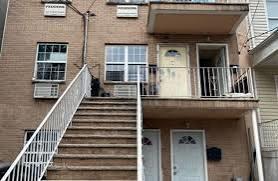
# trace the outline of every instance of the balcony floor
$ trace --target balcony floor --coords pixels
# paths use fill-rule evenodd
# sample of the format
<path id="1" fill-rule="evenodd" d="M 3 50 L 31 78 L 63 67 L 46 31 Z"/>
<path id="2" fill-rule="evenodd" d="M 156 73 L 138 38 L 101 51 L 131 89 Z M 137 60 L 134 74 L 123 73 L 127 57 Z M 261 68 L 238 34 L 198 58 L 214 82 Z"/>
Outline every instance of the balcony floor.
<path id="1" fill-rule="evenodd" d="M 187 99 L 177 98 L 171 98 L 171 99 L 155 97 L 149 98 L 151 97 L 143 97 L 143 111 L 144 119 L 167 119 L 171 118 L 176 119 L 185 119 L 183 118 L 192 119 L 238 119 L 242 117 L 246 111 L 251 110 L 258 107 L 258 100 L 254 99 L 246 98 L 237 98 L 239 99 L 231 98 L 224 98 L 220 99 L 214 98 Z"/>

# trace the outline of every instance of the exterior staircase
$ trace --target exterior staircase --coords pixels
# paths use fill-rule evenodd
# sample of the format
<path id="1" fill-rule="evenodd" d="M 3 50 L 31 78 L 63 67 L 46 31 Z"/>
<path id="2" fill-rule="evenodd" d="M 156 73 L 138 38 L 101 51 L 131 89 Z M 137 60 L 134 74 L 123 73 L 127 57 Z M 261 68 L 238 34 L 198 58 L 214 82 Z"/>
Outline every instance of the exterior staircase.
<path id="1" fill-rule="evenodd" d="M 47 180 L 102 180 L 127 181 L 136 180 L 137 176 L 136 127 L 136 99 L 126 98 L 88 98 L 83 100 L 73 118 L 71 126 L 67 130 L 58 147 L 58 151 L 54 156 L 52 165 L 48 167 L 47 176 Z"/>

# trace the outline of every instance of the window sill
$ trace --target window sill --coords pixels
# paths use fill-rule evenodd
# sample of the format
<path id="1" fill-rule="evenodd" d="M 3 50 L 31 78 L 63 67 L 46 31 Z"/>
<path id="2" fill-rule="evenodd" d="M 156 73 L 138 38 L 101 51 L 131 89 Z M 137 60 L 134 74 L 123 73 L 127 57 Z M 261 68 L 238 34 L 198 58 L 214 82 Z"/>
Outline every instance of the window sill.
<path id="1" fill-rule="evenodd" d="M 104 81 L 104 84 L 118 84 L 127 85 L 134 84 L 134 85 L 138 83 L 136 82 L 130 82 L 116 81 Z"/>
<path id="2" fill-rule="evenodd" d="M 136 81 L 132 82 L 133 81 L 129 82 L 115 81 L 104 81 L 104 85 L 105 84 L 120 85 L 118 84 L 123 85 L 137 85 L 137 82 Z M 146 82 L 140 82 L 146 84 L 148 83 Z"/>
<path id="3" fill-rule="evenodd" d="M 148 5 L 148 3 L 146 2 L 119 2 L 119 0 L 107 0 L 106 3 L 108 5 Z"/>
<path id="4" fill-rule="evenodd" d="M 34 79 L 33 78 L 32 83 L 53 83 L 64 84 L 67 82 L 64 80 L 40 80 Z"/>
<path id="5" fill-rule="evenodd" d="M 67 4 L 71 4 L 72 2 L 72 0 L 41 0 L 41 3 L 56 3 Z"/>

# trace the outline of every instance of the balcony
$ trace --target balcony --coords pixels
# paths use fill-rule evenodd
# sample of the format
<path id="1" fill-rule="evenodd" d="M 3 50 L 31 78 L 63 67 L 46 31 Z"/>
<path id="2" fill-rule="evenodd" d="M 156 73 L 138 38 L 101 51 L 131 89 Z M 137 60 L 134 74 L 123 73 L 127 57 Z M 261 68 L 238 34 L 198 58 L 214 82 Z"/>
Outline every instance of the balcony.
<path id="1" fill-rule="evenodd" d="M 203 0 L 199 1 L 181 0 L 162 0 L 160 1 L 150 2 L 149 11 L 148 21 L 147 26 L 147 31 L 152 34 L 233 34 L 236 30 L 241 21 L 245 18 L 249 10 L 248 3 L 242 0 L 236 1 L 217 0 L 212 2 Z"/>
<path id="2" fill-rule="evenodd" d="M 230 68 L 224 67 L 202 67 L 198 68 L 190 67 L 146 67 L 144 71 L 141 70 L 141 72 L 148 72 L 146 80 L 141 82 L 142 95 L 149 97 L 176 98 L 196 98 L 194 99 L 203 98 L 213 98 L 217 99 L 222 98 L 222 99 L 233 98 L 254 98 L 251 72 L 251 68 L 240 68 L 234 67 Z"/>
<path id="3" fill-rule="evenodd" d="M 239 119 L 246 111 L 257 107 L 257 102 L 254 98 L 251 70 L 250 68 L 238 68 L 216 67 L 211 67 L 189 68 L 181 67 L 173 68 L 149 67 L 144 69 L 148 73 L 145 79 L 141 76 L 141 93 L 143 97 L 144 117 L 151 119 L 161 119 L 170 118 L 181 119 L 185 118 L 192 119 L 200 119 L 204 118 L 209 119 Z"/>

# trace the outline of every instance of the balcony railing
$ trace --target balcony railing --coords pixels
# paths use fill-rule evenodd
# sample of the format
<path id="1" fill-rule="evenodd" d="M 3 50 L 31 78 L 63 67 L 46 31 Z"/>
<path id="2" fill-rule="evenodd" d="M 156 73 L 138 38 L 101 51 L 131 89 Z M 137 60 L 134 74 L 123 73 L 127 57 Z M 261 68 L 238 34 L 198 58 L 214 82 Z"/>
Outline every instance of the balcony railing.
<path id="1" fill-rule="evenodd" d="M 150 0 L 150 2 L 159 2 L 174 3 L 192 3 L 190 2 L 195 3 L 246 3 L 249 1 L 247 0 Z"/>
<path id="2" fill-rule="evenodd" d="M 254 97 L 253 87 L 252 80 L 251 68 L 241 68 L 213 67 L 202 67 L 198 68 L 188 67 L 143 67 L 144 71 L 141 70 L 141 72 L 147 72 L 144 76 L 141 73 L 141 92 L 142 96 L 169 97 L 201 98 L 250 98 Z"/>
<path id="3" fill-rule="evenodd" d="M 109 0 L 106 2 L 111 3 L 119 4 L 117 3 L 130 4 L 145 4 L 149 2 L 154 2 L 173 3 L 205 3 L 248 3 L 248 0 Z"/>

